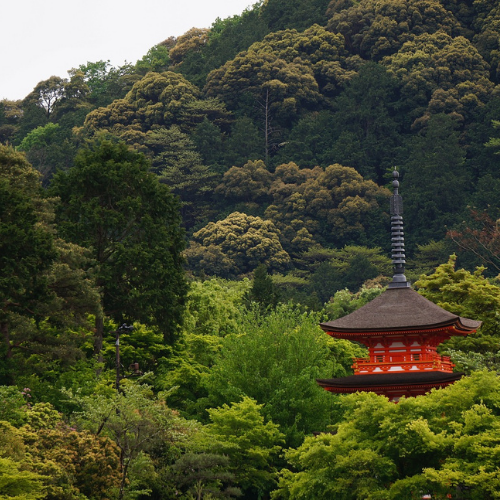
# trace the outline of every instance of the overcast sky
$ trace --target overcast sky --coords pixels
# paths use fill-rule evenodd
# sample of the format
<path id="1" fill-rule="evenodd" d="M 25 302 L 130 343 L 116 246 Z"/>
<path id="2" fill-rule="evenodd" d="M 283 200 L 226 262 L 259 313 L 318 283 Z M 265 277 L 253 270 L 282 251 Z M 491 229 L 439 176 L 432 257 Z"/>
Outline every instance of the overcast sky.
<path id="1" fill-rule="evenodd" d="M 153 46 L 171 36 L 179 36 L 193 27 L 208 28 L 217 17 L 223 19 L 241 13 L 248 7 L 254 4 L 256 0 L 79 0 L 1 0 L 0 49 L 1 53 L 0 72 L 0 99 L 22 99 L 40 82 L 54 75 L 66 78 L 70 69 L 89 62 L 108 60 L 115 66 L 120 66 L 125 62 L 135 63 Z"/>

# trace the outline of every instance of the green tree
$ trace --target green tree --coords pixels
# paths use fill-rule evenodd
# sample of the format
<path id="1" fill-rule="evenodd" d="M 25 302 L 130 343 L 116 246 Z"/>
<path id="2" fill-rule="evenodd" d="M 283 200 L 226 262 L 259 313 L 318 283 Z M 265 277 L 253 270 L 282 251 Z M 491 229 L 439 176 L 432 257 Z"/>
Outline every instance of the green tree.
<path id="1" fill-rule="evenodd" d="M 494 457 L 499 437 L 498 395 L 499 377 L 491 372 L 477 372 L 444 389 L 434 390 L 426 396 L 402 399 L 396 404 L 372 393 L 359 393 L 346 396 L 339 401 L 344 413 L 333 432 L 307 438 L 299 448 L 288 450 L 285 455 L 291 467 L 282 470 L 278 489 L 272 493 L 272 499 L 328 499 L 332 498 L 355 499 L 377 498 L 392 499 L 417 499 L 428 493 L 434 498 L 447 498 L 451 495 L 461 498 L 495 498 L 498 481 L 498 470 Z"/>
<path id="2" fill-rule="evenodd" d="M 240 332 L 243 315 L 243 307 L 244 299 L 250 288 L 250 281 L 246 279 L 239 281 L 230 281 L 219 279 L 210 279 L 202 281 L 192 281 L 188 292 L 184 317 L 184 333 L 173 354 L 159 362 L 155 386 L 165 390 L 176 387 L 169 399 L 170 404 L 187 416 L 199 419 L 203 408 L 202 399 L 208 395 L 203 383 L 203 379 L 210 370 L 220 349 L 223 337 Z"/>
<path id="3" fill-rule="evenodd" d="M 472 23 L 471 23 L 475 33 L 473 40 L 476 47 L 483 57 L 490 65 L 491 80 L 498 82 L 500 66 L 499 50 L 500 46 L 500 39 L 498 31 L 498 27 L 500 19 L 500 13 L 497 5 L 482 1 L 474 5 L 474 13 Z"/>
<path id="4" fill-rule="evenodd" d="M 79 431 L 63 422 L 61 415 L 48 403 L 38 403 L 27 409 L 27 423 L 18 431 L 28 452 L 27 461 L 30 467 L 45 478 L 48 498 L 65 498 L 77 500 L 84 496 L 88 498 L 97 498 L 112 495 L 119 485 L 120 478 L 119 463 L 119 449 L 109 438 L 92 434 L 87 431 Z"/>
<path id="5" fill-rule="evenodd" d="M 199 281 L 192 281 L 188 292 L 184 317 L 184 328 L 186 332 L 204 335 L 216 335 L 222 337 L 239 331 L 239 321 L 241 314 L 240 306 L 244 303 L 244 296 L 248 293 L 251 284 L 249 280 L 244 280 L 235 282 L 214 278 L 209 280 Z"/>
<path id="6" fill-rule="evenodd" d="M 201 156 L 204 164 L 210 167 L 210 169 L 216 172 L 223 173 L 224 169 L 223 152 L 223 136 L 220 129 L 211 122 L 205 117 L 202 122 L 197 125 L 191 137 L 191 139 L 195 145 L 197 150 Z"/>
<path id="7" fill-rule="evenodd" d="M 349 245 L 339 250 L 333 250 L 331 253 L 331 265 L 336 269 L 343 274 L 351 274 L 356 275 L 361 270 L 351 271 L 353 258 L 364 258 L 368 265 L 375 269 L 376 274 L 373 277 L 380 275 L 389 276 L 392 269 L 390 260 L 383 252 L 381 248 L 368 248 L 360 246 Z M 368 274 L 371 274 L 373 271 L 369 269 Z M 354 276 L 349 276 L 349 278 L 354 278 Z"/>
<path id="8" fill-rule="evenodd" d="M 208 39 L 206 43 L 200 43 L 192 50 L 185 53 L 179 69 L 190 81 L 201 87 L 205 84 L 206 78 L 210 71 L 219 67 L 236 56 L 240 52 L 247 49 L 253 43 L 263 38 L 268 32 L 267 26 L 260 15 L 260 4 L 254 4 L 243 11 L 241 15 L 237 15 L 224 19 L 217 18 L 213 23 L 208 32 Z"/>
<path id="9" fill-rule="evenodd" d="M 262 264 L 255 269 L 253 279 L 252 287 L 248 295 L 249 300 L 257 303 L 264 310 L 276 307 L 279 300 L 279 292 L 277 288 L 274 284 L 272 278 L 268 275 L 266 266 Z"/>
<path id="10" fill-rule="evenodd" d="M 483 276 L 484 268 L 478 267 L 473 274 L 463 269 L 456 269 L 456 255 L 451 255 L 447 263 L 441 265 L 429 276 L 422 276 L 415 284 L 421 294 L 430 300 L 453 313 L 463 317 L 481 320 L 483 323 L 479 332 L 463 339 L 455 337 L 445 344 L 451 348 L 483 352 L 491 350 L 498 351 L 499 341 L 499 319 L 496 312 L 500 303 L 500 287 Z"/>
<path id="11" fill-rule="evenodd" d="M 350 50 L 366 59 L 379 60 L 384 56 L 395 53 L 403 44 L 424 32 L 430 34 L 439 31 L 451 35 L 458 27 L 458 23 L 455 17 L 437 0 L 411 0 L 407 1 L 395 0 L 386 0 L 376 3 L 365 0 L 358 2 L 348 2 L 346 8 L 335 9 L 339 2 L 332 2 L 329 8 L 331 17 L 328 22 L 328 27 L 331 31 L 340 33 L 346 38 L 346 44 Z"/>
<path id="12" fill-rule="evenodd" d="M 223 175 L 223 181 L 217 188 L 216 193 L 221 194 L 228 200 L 232 201 L 260 203 L 268 198 L 270 188 L 273 180 L 273 176 L 266 167 L 265 163 L 261 160 L 254 161 L 250 160 L 245 163 L 242 167 L 233 166 Z"/>
<path id="13" fill-rule="evenodd" d="M 155 387 L 161 390 L 170 390 L 169 404 L 187 418 L 204 420 L 206 416 L 206 398 L 208 393 L 204 384 L 204 380 L 214 363 L 222 343 L 222 338 L 217 335 L 191 333 L 187 332 L 173 354 L 167 358 L 162 359 L 156 372 Z"/>
<path id="14" fill-rule="evenodd" d="M 275 179 L 270 189 L 272 204 L 266 210 L 265 215 L 274 222 L 283 235 L 285 249 L 293 248 L 299 230 L 306 229 L 310 235 L 309 247 L 314 242 L 340 247 L 349 244 L 377 244 L 381 237 L 384 221 L 381 205 L 385 208 L 389 192 L 372 181 L 366 180 L 354 169 L 337 164 L 331 165 L 324 169 L 317 167 L 313 169 L 301 169 L 291 162 L 277 167 L 274 175 Z M 299 245 L 299 251 L 305 250 Z"/>
<path id="15" fill-rule="evenodd" d="M 222 344 L 222 338 L 228 335 L 240 333 L 243 319 L 243 304 L 251 284 L 249 280 L 233 281 L 217 279 L 190 282 L 184 318 L 184 335 L 171 356 L 160 361 L 155 386 L 165 390 L 176 387 L 169 399 L 169 403 L 189 417 L 201 418 L 204 411 L 202 401 L 207 395 L 207 391 L 203 384 L 203 379 L 212 367 Z"/>
<path id="16" fill-rule="evenodd" d="M 327 20 L 326 15 L 326 9 L 330 0 L 313 0 L 285 2 L 278 0 L 269 0 L 261 5 L 261 15 L 268 26 L 269 30 L 273 32 L 285 29 L 291 29 L 304 30 L 314 24 L 325 25 Z"/>
<path id="17" fill-rule="evenodd" d="M 169 55 L 171 62 L 174 67 L 182 64 L 187 55 L 201 50 L 203 46 L 207 43 L 210 30 L 205 28 L 192 28 L 185 33 L 177 38 L 175 45 L 169 50 Z"/>
<path id="18" fill-rule="evenodd" d="M 363 285 L 360 290 L 354 293 L 346 289 L 337 291 L 330 300 L 324 307 L 326 313 L 329 319 L 333 320 L 348 315 L 366 304 L 375 298 L 383 292 L 384 288 L 377 286 L 368 287 Z"/>
<path id="19" fill-rule="evenodd" d="M 245 52 L 241 53 L 232 61 L 225 65 L 235 71 L 239 64 L 246 56 L 248 64 L 259 64 L 266 67 L 266 62 L 271 60 L 268 56 L 273 56 L 276 60 L 291 64 L 290 69 L 297 67 L 313 74 L 321 95 L 331 97 L 337 94 L 354 75 L 362 62 L 358 56 L 352 57 L 346 49 L 343 36 L 327 30 L 323 27 L 316 24 L 301 32 L 291 29 L 270 33 L 260 42 L 255 43 Z M 240 75 L 246 78 L 251 78 L 251 83 L 256 82 L 252 77 L 251 67 L 242 68 L 243 74 L 237 72 L 228 78 L 233 78 Z M 306 101 L 301 100 L 307 96 L 301 95 L 301 99 L 296 99 L 297 113 L 303 112 Z M 274 108 L 279 107 L 279 103 L 275 101 L 276 93 L 272 100 Z M 257 77 L 262 79 L 266 74 L 261 72 Z M 211 74 L 207 80 L 207 87 L 209 86 Z M 240 108 L 247 103 L 240 102 Z M 225 95 L 231 89 L 225 89 Z M 214 76 L 218 75 L 214 71 Z"/>
<path id="20" fill-rule="evenodd" d="M 330 260 L 320 264 L 311 276 L 312 288 L 318 295 L 322 302 L 326 302 L 339 290 L 347 289 L 354 293 L 357 292 L 366 281 L 385 276 L 387 280 L 391 273 L 391 263 L 390 259 L 382 254 L 382 250 L 379 248 L 370 249 L 365 247 L 349 245 L 339 250 L 334 250 L 330 252 Z"/>
<path id="21" fill-rule="evenodd" d="M 167 185 L 173 194 L 177 195 L 181 201 L 181 213 L 184 225 L 188 228 L 193 227 L 197 221 L 206 221 L 213 212 L 211 205 L 211 195 L 216 186 L 217 176 L 210 168 L 204 165 L 201 157 L 187 134 L 183 133 L 176 124 L 169 128 L 152 129 L 146 133 L 145 144 L 151 153 L 152 171 L 158 175 L 161 182 Z"/>
<path id="22" fill-rule="evenodd" d="M 71 500 L 79 500 L 83 498 L 114 498 L 114 489 L 119 485 L 119 450 L 110 439 L 93 435 L 86 431 L 79 431 L 63 422 L 61 415 L 49 404 L 45 403 L 27 404 L 22 408 L 24 415 L 22 425 L 18 424 L 17 428 L 4 421 L 0 422 L 0 470 L 0 496 L 5 499 L 60 498 Z"/>
<path id="23" fill-rule="evenodd" d="M 325 168 L 333 162 L 335 158 L 332 153 L 332 146 L 335 142 L 338 136 L 335 117 L 331 111 L 323 109 L 323 110 L 309 113 L 299 120 L 295 126 L 293 127 L 273 159 L 273 164 L 277 165 L 294 163 L 303 167 L 313 169 L 316 165 Z"/>
<path id="24" fill-rule="evenodd" d="M 333 128 L 336 136 L 335 141 L 330 147 L 330 162 L 334 161 L 354 168 L 365 178 L 373 180 L 383 186 L 386 171 L 393 166 L 400 154 L 401 134 L 402 125 L 398 99 L 399 95 L 399 83 L 383 66 L 373 63 L 367 63 L 360 67 L 358 74 L 347 83 L 345 91 L 336 98 L 334 104 L 335 110 Z"/>
<path id="25" fill-rule="evenodd" d="M 33 104 L 44 110 L 47 119 L 50 119 L 57 105 L 64 98 L 64 88 L 65 80 L 56 76 L 51 76 L 49 79 L 39 82 L 32 91 L 25 99 L 25 105 Z"/>
<path id="26" fill-rule="evenodd" d="M 333 397 L 317 385 L 316 378 L 346 375 L 346 367 L 341 364 L 347 359 L 348 367 L 352 362 L 350 356 L 352 349 L 346 357 L 339 354 L 348 347 L 345 342 L 337 349 L 330 349 L 329 339 L 318 326 L 320 316 L 310 313 L 304 313 L 290 305 L 279 305 L 275 310 L 263 315 L 258 308 L 251 309 L 241 321 L 242 334 L 225 337 L 218 357 L 205 378 L 205 383 L 209 393 L 208 402 L 211 406 L 237 401 L 244 396 L 252 397 L 260 404 L 264 404 L 263 415 L 280 426 L 281 431 L 285 434 L 288 446 L 298 445 L 306 434 L 326 429 L 331 420 Z"/>
<path id="27" fill-rule="evenodd" d="M 82 133 L 91 137 L 98 133 L 107 133 L 121 138 L 130 144 L 139 149 L 143 146 L 145 135 L 151 128 L 164 127 L 169 127 L 175 124 L 179 126 L 183 132 L 191 131 L 207 117 L 210 121 L 219 126 L 228 123 L 228 114 L 223 104 L 216 99 L 201 99 L 201 92 L 180 74 L 169 71 L 160 73 L 150 72 L 135 83 L 123 99 L 117 99 L 107 106 L 98 108 L 89 113 L 86 117 Z"/>
<path id="28" fill-rule="evenodd" d="M 26 403 L 25 398 L 30 391 L 21 391 L 15 386 L 0 386 L 0 397 L 2 402 L 2 406 L 0 410 L 0 420 L 9 422 L 11 424 L 20 427 L 25 420 L 25 411 L 24 411 Z"/>
<path id="29" fill-rule="evenodd" d="M 242 494 L 240 489 L 229 485 L 234 482 L 235 475 L 227 470 L 230 462 L 229 456 L 206 452 L 208 453 L 187 453 L 182 455 L 171 468 L 172 471 L 170 475 L 177 489 L 185 490 L 198 500 L 212 496 L 223 496 L 227 498 L 239 497 Z"/>
<path id="30" fill-rule="evenodd" d="M 129 64 L 117 68 L 110 65 L 109 61 L 100 60 L 95 62 L 88 62 L 69 72 L 70 75 L 78 71 L 82 73 L 85 82 L 89 90 L 88 99 L 90 103 L 96 106 L 107 106 L 115 99 L 122 99 L 139 76 L 132 74 L 133 67 Z"/>
<path id="31" fill-rule="evenodd" d="M 156 448 L 169 447 L 190 433 L 190 426 L 177 416 L 167 406 L 163 395 L 154 396 L 150 386 L 142 383 L 135 383 L 128 381 L 121 386 L 121 390 L 109 395 L 102 394 L 87 396 L 82 396 L 70 392 L 67 394 L 79 409 L 77 414 L 80 425 L 88 429 L 97 436 L 106 436 L 113 440 L 120 451 L 120 481 L 118 499 L 124 498 L 127 490 L 133 489 L 134 485 L 140 487 L 142 493 L 149 493 L 148 478 L 144 476 L 137 481 L 131 481 L 129 487 L 127 484 L 135 463 L 139 462 L 143 468 L 151 469 L 151 459 L 147 456 Z"/>
<path id="32" fill-rule="evenodd" d="M 120 330 L 120 372 L 124 378 L 129 376 L 133 377 L 156 370 L 160 361 L 171 352 L 169 346 L 165 344 L 164 337 L 161 331 L 154 327 L 148 327 L 140 323 L 135 322 L 130 329 L 124 328 Z M 102 355 L 107 366 L 116 367 L 116 333 L 120 325 L 110 321 L 106 321 Z"/>
<path id="33" fill-rule="evenodd" d="M 234 212 L 224 219 L 215 223 L 211 222 L 205 227 L 194 233 L 192 242 L 186 252 L 186 256 L 192 269 L 196 271 L 225 278 L 230 278 L 250 272 L 262 263 L 266 264 L 270 269 L 277 270 L 285 269 L 290 266 L 290 258 L 287 252 L 283 250 L 280 241 L 280 233 L 271 221 L 265 220 L 238 212 Z"/>
<path id="34" fill-rule="evenodd" d="M 74 146 L 65 136 L 65 134 L 60 125 L 48 122 L 45 126 L 37 127 L 27 134 L 18 146 L 18 150 L 25 152 L 28 160 L 43 176 L 43 184 L 47 185 L 55 171 L 59 169 L 66 169 L 71 165 L 73 156 L 75 152 Z"/>
<path id="35" fill-rule="evenodd" d="M 70 240 L 92 249 L 92 255 L 97 263 L 97 284 L 101 287 L 104 312 L 120 323 L 138 320 L 147 325 L 153 325 L 160 329 L 166 341 L 173 342 L 180 325 L 186 289 L 180 252 L 184 246 L 177 203 L 166 186 L 161 185 L 155 175 L 149 172 L 149 164 L 143 155 L 129 150 L 126 145 L 104 141 L 81 151 L 75 160 L 75 167 L 69 171 L 58 173 L 54 178 L 51 191 L 61 199 L 57 214 L 58 226 L 62 235 Z M 95 354 L 99 354 L 102 348 L 103 330 L 103 317 L 96 316 Z"/>
<path id="36" fill-rule="evenodd" d="M 456 121 L 450 116 L 440 114 L 434 116 L 429 120 L 427 128 L 414 137 L 410 144 L 409 157 L 402 168 L 405 206 L 405 223 L 409 236 L 407 240 L 410 248 L 417 242 L 424 244 L 446 234 L 446 226 L 450 227 L 457 219 L 463 207 L 466 196 L 469 190 L 469 177 L 465 165 L 465 152 L 460 143 L 459 133 L 456 129 Z"/>
<path id="37" fill-rule="evenodd" d="M 494 85 L 489 79 L 488 65 L 470 41 L 460 36 L 454 38 L 442 31 L 431 33 L 423 33 L 406 42 L 397 53 L 386 57 L 380 62 L 401 81 L 401 95 L 403 103 L 414 111 L 409 114 L 415 120 L 415 125 L 425 123 L 431 115 L 442 113 L 450 114 L 461 120 L 468 118 L 489 99 Z"/>
<path id="38" fill-rule="evenodd" d="M 2 352 L 8 364 L 3 374 L 10 383 L 13 378 L 27 376 L 27 372 L 50 373 L 49 367 L 70 365 L 83 355 L 81 348 L 85 338 L 77 328 L 87 326 L 87 316 L 100 310 L 98 292 L 92 277 L 84 270 L 92 264 L 86 251 L 77 245 L 68 243 L 61 239 L 54 227 L 54 200 L 44 198 L 39 179 L 39 173 L 30 166 L 23 155 L 3 146 L 0 152 L 0 189 L 2 193 L 0 204 L 0 228 L 1 238 L 0 277 Z"/>
<path id="39" fill-rule="evenodd" d="M 40 209 L 41 199 L 39 175 L 29 164 L 23 155 L 6 146 L 0 146 L 0 305 L 0 321 L 4 351 L 4 356 L 9 359 L 12 355 L 11 328 L 16 317 L 28 315 L 40 321 L 40 305 L 51 301 L 52 295 L 48 285 L 46 273 L 57 257 L 53 234 L 44 222 L 43 214 Z"/>
<path id="40" fill-rule="evenodd" d="M 143 75 L 151 71 L 154 72 L 161 72 L 167 70 L 170 62 L 168 49 L 163 44 L 158 44 L 153 47 L 136 63 L 135 68 L 137 72 Z"/>
<path id="41" fill-rule="evenodd" d="M 18 130 L 20 120 L 23 113 L 21 103 L 21 101 L 11 101 L 13 100 L 2 99 L 0 102 L 0 144 L 7 144 L 12 142 Z"/>
<path id="42" fill-rule="evenodd" d="M 22 470 L 22 465 L 18 463 L 10 458 L 0 457 L 0 497 L 6 499 L 14 499 L 33 500 L 46 498 L 45 488 L 43 482 L 43 476 L 26 470 Z"/>
<path id="43" fill-rule="evenodd" d="M 225 404 L 218 408 L 213 408 L 208 410 L 211 422 L 204 427 L 201 439 L 201 447 L 228 456 L 230 461 L 229 470 L 234 474 L 236 482 L 249 498 L 260 498 L 268 492 L 273 487 L 276 468 L 272 465 L 281 448 L 284 436 L 280 431 L 278 425 L 270 421 L 266 422 L 262 412 L 263 404 L 258 405 L 252 398 L 244 396 L 240 402 L 235 402 L 230 405 Z"/>
<path id="44" fill-rule="evenodd" d="M 470 210 L 469 220 L 456 225 L 453 229 L 448 230 L 447 237 L 451 239 L 457 248 L 457 253 L 463 258 L 472 255 L 474 261 L 486 267 L 489 274 L 498 273 L 500 269 L 499 255 L 500 251 L 499 244 L 499 232 L 498 221 L 487 212 L 491 212 L 495 213 L 496 209 L 492 206 L 487 210 L 481 211 L 474 209 Z M 490 183 L 489 187 L 496 186 L 494 180 L 489 176 Z"/>
<path id="45" fill-rule="evenodd" d="M 258 128 L 249 117 L 244 116 L 236 119 L 232 127 L 230 136 L 225 139 L 224 146 L 224 159 L 227 166 L 230 167 L 234 166 L 239 167 L 244 165 L 250 160 L 258 160 L 263 157 L 264 153 L 263 143 L 261 134 Z"/>
<path id="46" fill-rule="evenodd" d="M 446 239 L 438 241 L 431 240 L 429 243 L 421 245 L 417 244 L 417 249 L 409 262 L 407 262 L 406 270 L 406 274 L 409 280 L 413 283 L 423 274 L 431 274 L 441 264 L 446 261 L 453 252 L 452 249 L 452 243 Z"/>
<path id="47" fill-rule="evenodd" d="M 64 89 L 62 97 L 54 106 L 54 112 L 52 118 L 56 120 L 62 125 L 71 128 L 71 125 L 82 125 L 86 114 L 93 108 L 88 101 L 89 88 L 85 81 L 85 76 L 83 72 L 77 70 L 68 72 L 71 78 L 63 80 Z"/>
<path id="48" fill-rule="evenodd" d="M 231 110 L 242 110 L 254 118 L 263 132 L 263 150 L 271 133 L 270 121 L 274 119 L 280 124 L 285 124 L 295 119 L 302 109 L 314 108 L 321 100 L 318 84 L 315 79 L 311 64 L 298 58 L 292 61 L 282 58 L 279 53 L 270 51 L 266 46 L 261 50 L 250 50 L 240 53 L 233 59 L 220 68 L 211 72 L 208 77 L 205 89 L 208 96 L 221 98 Z"/>

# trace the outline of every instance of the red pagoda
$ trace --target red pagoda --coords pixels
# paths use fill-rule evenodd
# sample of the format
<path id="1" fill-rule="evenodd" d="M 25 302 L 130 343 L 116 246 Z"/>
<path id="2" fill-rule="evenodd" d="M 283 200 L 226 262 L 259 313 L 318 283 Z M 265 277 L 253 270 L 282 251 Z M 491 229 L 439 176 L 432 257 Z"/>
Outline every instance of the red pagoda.
<path id="1" fill-rule="evenodd" d="M 356 358 L 353 365 L 354 375 L 336 379 L 317 379 L 318 384 L 330 392 L 339 393 L 351 393 L 359 391 L 368 391 L 387 396 L 391 401 L 398 401 L 400 397 L 422 395 L 434 388 L 447 386 L 462 377 L 464 373 L 453 373 L 453 364 L 448 357 L 439 355 L 436 350 L 438 345 L 453 336 L 464 336 L 476 331 L 482 322 L 457 316 L 441 308 L 420 295 L 412 289 L 404 274 L 405 254 L 401 197 L 398 193 L 398 174 L 395 170 L 393 183 L 394 191 L 391 201 L 392 260 L 394 267 L 393 280 L 382 294 L 372 301 L 349 315 L 320 325 L 325 332 L 333 337 L 360 342 L 369 349 L 369 358 Z"/>

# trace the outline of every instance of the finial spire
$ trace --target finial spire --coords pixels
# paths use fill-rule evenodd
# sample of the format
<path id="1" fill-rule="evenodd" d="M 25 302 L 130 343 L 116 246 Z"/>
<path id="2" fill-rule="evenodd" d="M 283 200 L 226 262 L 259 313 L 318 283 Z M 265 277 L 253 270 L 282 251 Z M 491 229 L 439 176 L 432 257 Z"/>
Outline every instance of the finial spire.
<path id="1" fill-rule="evenodd" d="M 405 274 L 405 254 L 404 243 L 403 220 L 402 214 L 403 212 L 403 204 L 401 195 L 399 195 L 399 172 L 395 169 L 393 172 L 393 179 L 392 183 L 394 192 L 390 199 L 391 226 L 392 244 L 392 261 L 394 268 L 393 281 L 389 284 L 389 288 L 406 288 L 411 285 L 407 280 Z"/>

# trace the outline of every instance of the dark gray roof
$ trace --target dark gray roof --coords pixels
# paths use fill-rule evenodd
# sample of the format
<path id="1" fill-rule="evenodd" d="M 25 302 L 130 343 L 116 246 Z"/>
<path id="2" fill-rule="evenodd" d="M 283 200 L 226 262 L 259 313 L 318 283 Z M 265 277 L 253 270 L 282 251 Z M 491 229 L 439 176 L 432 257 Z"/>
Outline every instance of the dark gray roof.
<path id="1" fill-rule="evenodd" d="M 348 315 L 333 321 L 322 323 L 321 328 L 328 332 L 365 332 L 399 330 L 414 330 L 424 328 L 433 328 L 450 325 L 454 325 L 459 329 L 466 332 L 474 332 L 482 323 L 478 321 L 460 317 L 443 309 L 419 294 L 411 288 L 394 288 L 387 290 L 370 302 L 359 309 Z"/>
<path id="2" fill-rule="evenodd" d="M 436 386 L 449 384 L 461 378 L 465 374 L 461 373 L 451 373 L 435 371 L 426 371 L 422 372 L 395 372 L 380 374 L 354 375 L 346 377 L 331 379 L 317 379 L 318 384 L 326 389 L 331 388 L 345 389 L 349 390 L 351 388 L 353 393 L 355 390 L 368 389 L 376 387 L 410 386 L 430 384 Z"/>

